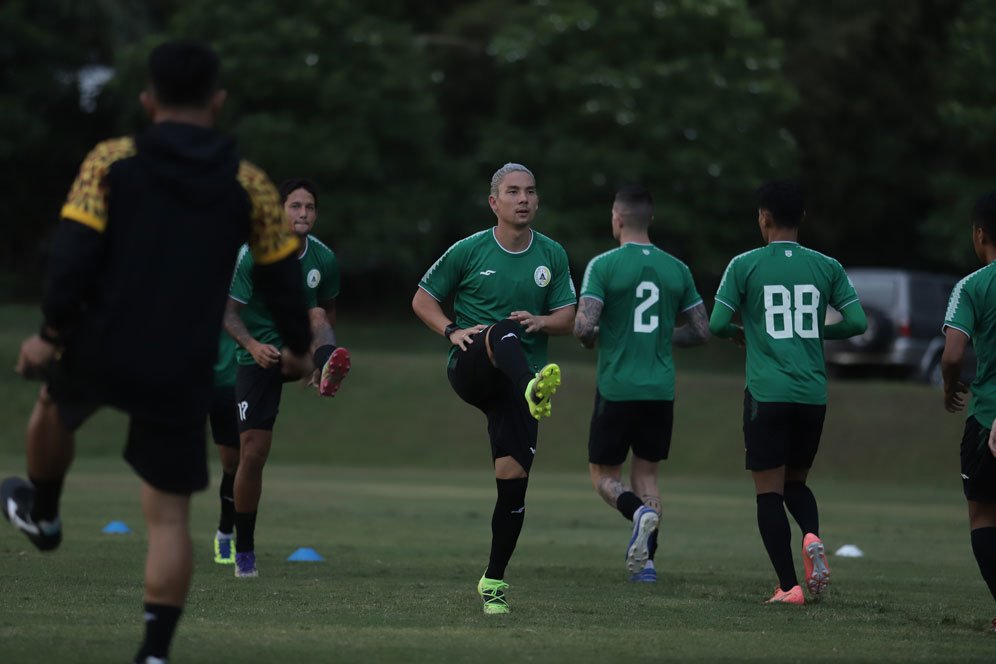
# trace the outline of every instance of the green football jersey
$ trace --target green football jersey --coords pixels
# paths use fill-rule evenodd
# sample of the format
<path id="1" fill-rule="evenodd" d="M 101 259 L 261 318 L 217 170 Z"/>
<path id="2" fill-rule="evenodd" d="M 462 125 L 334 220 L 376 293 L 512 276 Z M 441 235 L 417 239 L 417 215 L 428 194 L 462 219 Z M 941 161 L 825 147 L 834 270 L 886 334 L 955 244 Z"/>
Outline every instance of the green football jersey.
<path id="1" fill-rule="evenodd" d="M 971 385 L 972 401 L 968 416 L 974 416 L 985 429 L 990 429 L 996 416 L 996 261 L 962 279 L 953 289 L 945 316 L 945 326 L 962 331 L 972 340 L 977 359 L 976 375 Z"/>
<path id="2" fill-rule="evenodd" d="M 455 243 L 432 265 L 419 282 L 419 286 L 440 303 L 453 293 L 456 324 L 465 329 L 479 324 L 491 325 L 509 317 L 512 311 L 527 311 L 535 315 L 545 315 L 554 310 L 576 304 L 576 295 L 569 268 L 566 252 L 558 243 L 534 230 L 528 247 L 520 252 L 510 252 L 501 247 L 495 236 L 495 227 L 477 233 Z M 548 335 L 540 333 L 522 335 L 522 345 L 532 370 L 537 371 L 547 362 Z M 457 346 L 452 346 L 450 353 L 450 362 L 455 357 Z"/>
<path id="3" fill-rule="evenodd" d="M 757 402 L 783 402 L 818 405 L 826 403 L 827 397 L 823 339 L 827 304 L 839 310 L 858 301 L 857 295 L 842 266 L 834 259 L 794 242 L 777 241 L 735 257 L 725 270 L 715 298 L 718 305 L 726 306 L 741 313 L 747 345 L 746 370 L 746 385 Z"/>
<path id="4" fill-rule="evenodd" d="M 233 299 L 246 305 L 240 314 L 251 336 L 261 343 L 282 348 L 283 344 L 272 318 L 261 298 L 254 290 L 252 278 L 253 256 L 245 244 L 239 254 L 229 296 Z M 305 241 L 305 253 L 299 258 L 306 302 L 309 309 L 321 307 L 339 295 L 340 275 L 335 255 L 329 247 L 310 234 Z M 239 346 L 237 350 L 237 360 L 240 365 L 253 365 L 255 361 L 247 350 Z"/>
<path id="5" fill-rule="evenodd" d="M 218 387 L 234 386 L 236 379 L 236 351 L 237 345 L 234 339 L 223 329 L 219 338 L 218 354 L 214 369 L 214 385 Z"/>
<path id="6" fill-rule="evenodd" d="M 611 401 L 652 400 L 674 400 L 675 373 L 671 343 L 676 315 L 702 302 L 689 269 L 685 264 L 652 244 L 628 243 L 593 258 L 588 265 L 582 283 L 580 296 L 594 298 L 604 303 L 599 324 L 597 383 L 599 394 Z"/>

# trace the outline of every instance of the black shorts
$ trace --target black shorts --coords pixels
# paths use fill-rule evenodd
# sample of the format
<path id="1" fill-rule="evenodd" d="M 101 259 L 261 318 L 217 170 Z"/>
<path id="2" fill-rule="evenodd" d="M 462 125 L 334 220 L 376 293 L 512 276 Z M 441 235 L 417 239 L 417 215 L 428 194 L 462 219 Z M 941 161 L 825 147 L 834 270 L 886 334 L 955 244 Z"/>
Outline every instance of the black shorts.
<path id="1" fill-rule="evenodd" d="M 791 468 L 811 468 L 819 447 L 827 406 L 781 402 L 757 402 L 747 389 L 745 391 L 743 422 L 747 469 L 755 471 L 767 470 L 785 466 Z"/>
<path id="2" fill-rule="evenodd" d="M 674 401 L 668 400 L 624 401 L 612 401 L 604 399 L 596 389 L 594 410 L 591 421 L 588 447 L 589 451 L 589 463 L 610 466 L 617 466 L 623 464 L 631 447 L 635 456 L 644 460 L 655 462 L 667 459 L 672 438 Z"/>
<path id="3" fill-rule="evenodd" d="M 996 503 L 996 460 L 988 446 L 989 431 L 972 415 L 966 421 L 960 450 L 961 464 L 961 472 L 964 494 L 967 500 L 986 503 Z"/>
<path id="4" fill-rule="evenodd" d="M 259 430 L 272 431 L 278 413 L 284 380 L 279 363 L 267 369 L 253 363 L 252 365 L 238 365 L 236 380 L 235 395 L 239 433 L 251 430 Z"/>
<path id="5" fill-rule="evenodd" d="M 456 394 L 463 400 L 484 412 L 486 416 L 493 460 L 510 455 L 529 473 L 537 447 L 538 422 L 530 413 L 523 394 L 507 377 L 491 364 L 487 354 L 485 330 L 476 335 L 466 351 L 457 350 L 454 361 L 448 370 L 448 378 Z"/>
<path id="6" fill-rule="evenodd" d="M 166 403 L 157 403 L 155 410 L 165 415 L 159 417 L 131 414 L 124 457 L 141 479 L 156 489 L 172 494 L 187 495 L 205 488 L 208 484 L 208 468 L 206 454 L 206 413 L 184 413 Z M 57 368 L 52 371 L 46 388 L 55 405 L 62 425 L 71 431 L 75 431 L 104 404 L 93 400 L 85 384 Z"/>
<path id="7" fill-rule="evenodd" d="M 209 421 L 213 440 L 216 445 L 238 449 L 240 445 L 238 425 L 238 417 L 235 393 L 235 388 L 232 384 L 224 386 L 215 386 L 212 395 L 211 409 L 209 413 Z"/>

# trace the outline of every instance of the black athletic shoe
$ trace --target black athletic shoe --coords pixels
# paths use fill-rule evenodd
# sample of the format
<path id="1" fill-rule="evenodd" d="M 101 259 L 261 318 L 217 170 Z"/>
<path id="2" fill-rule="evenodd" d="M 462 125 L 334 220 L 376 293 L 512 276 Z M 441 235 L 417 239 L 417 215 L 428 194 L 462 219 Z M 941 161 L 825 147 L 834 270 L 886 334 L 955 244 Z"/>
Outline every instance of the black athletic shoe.
<path id="1" fill-rule="evenodd" d="M 60 521 L 36 523 L 31 517 L 31 513 L 34 501 L 34 487 L 28 482 L 17 477 L 7 477 L 0 485 L 0 506 L 6 519 L 18 530 L 24 533 L 33 544 L 41 551 L 49 551 L 58 547 L 61 542 L 62 537 Z"/>

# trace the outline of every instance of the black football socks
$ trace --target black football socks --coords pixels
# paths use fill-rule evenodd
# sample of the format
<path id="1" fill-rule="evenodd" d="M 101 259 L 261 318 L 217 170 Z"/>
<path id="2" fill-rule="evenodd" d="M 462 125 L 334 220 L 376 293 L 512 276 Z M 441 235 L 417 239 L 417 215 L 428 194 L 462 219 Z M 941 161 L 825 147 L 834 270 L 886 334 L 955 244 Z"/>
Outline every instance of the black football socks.
<path id="1" fill-rule="evenodd" d="M 64 478 L 60 478 L 56 480 L 42 480 L 28 476 L 34 490 L 34 501 L 30 516 L 35 523 L 42 521 L 53 522 L 58 518 L 60 497 L 63 488 Z"/>
<path id="2" fill-rule="evenodd" d="M 800 527 L 804 535 L 810 533 L 819 536 L 819 520 L 818 509 L 815 497 L 811 490 L 804 482 L 792 481 L 784 483 L 784 502 L 786 507 Z"/>
<path id="3" fill-rule="evenodd" d="M 982 575 L 995 601 L 996 599 L 996 527 L 985 527 L 972 530 L 971 535 L 972 548 Z"/>
<path id="4" fill-rule="evenodd" d="M 639 508 L 644 506 L 644 502 L 631 491 L 625 491 L 616 499 L 616 507 L 625 519 L 631 522 L 635 513 Z"/>
<path id="5" fill-rule="evenodd" d="M 135 659 L 136 662 L 144 663 L 148 657 L 166 660 L 175 629 L 182 613 L 182 607 L 145 603 L 145 639 Z"/>
<path id="6" fill-rule="evenodd" d="M 223 534 L 231 535 L 235 524 L 234 491 L 235 474 L 223 473 L 219 489 L 220 507 L 220 515 L 218 531 Z"/>
<path id="7" fill-rule="evenodd" d="M 492 519 L 492 543 L 488 567 L 485 573 L 486 578 L 498 580 L 503 579 L 506 567 L 514 551 L 524 520 L 525 505 L 524 501 L 529 478 L 518 478 L 516 479 L 497 479 L 497 498 Z"/>
<path id="8" fill-rule="evenodd" d="M 781 589 L 786 592 L 798 584 L 791 549 L 791 531 L 789 522 L 785 513 L 783 496 L 777 493 L 771 492 L 757 495 L 757 517 L 758 527 L 765 547 L 778 577 Z"/>
<path id="9" fill-rule="evenodd" d="M 236 534 L 236 552 L 241 553 L 254 552 L 254 532 L 256 523 L 257 515 L 256 511 L 246 513 L 236 511 L 234 514 L 234 519 Z"/>
<path id="10" fill-rule="evenodd" d="M 659 528 L 654 530 L 648 540 L 648 551 L 649 555 L 648 558 L 650 561 L 654 561 L 654 557 L 658 547 L 658 538 Z"/>

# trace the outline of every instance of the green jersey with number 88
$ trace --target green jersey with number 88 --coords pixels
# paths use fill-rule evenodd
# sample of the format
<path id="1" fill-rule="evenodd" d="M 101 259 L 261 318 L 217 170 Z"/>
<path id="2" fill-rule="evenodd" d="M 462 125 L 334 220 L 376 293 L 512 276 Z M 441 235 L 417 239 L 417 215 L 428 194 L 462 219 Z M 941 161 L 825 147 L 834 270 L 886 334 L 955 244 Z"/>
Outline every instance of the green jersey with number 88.
<path id="1" fill-rule="evenodd" d="M 834 259 L 794 242 L 777 241 L 735 257 L 725 271 L 716 295 L 717 306 L 726 306 L 741 314 L 747 346 L 746 371 L 747 387 L 756 401 L 821 405 L 826 403 L 827 397 L 823 341 L 826 307 L 830 305 L 838 310 L 858 302 L 858 297 L 842 266 Z"/>
<path id="2" fill-rule="evenodd" d="M 597 383 L 599 394 L 610 401 L 658 400 L 673 400 L 675 372 L 671 349 L 671 344 L 676 314 L 687 310 L 702 302 L 689 269 L 684 263 L 653 245 L 626 243 L 620 247 L 595 257 L 586 268 L 580 296 L 594 298 L 604 303 L 599 323 Z"/>

